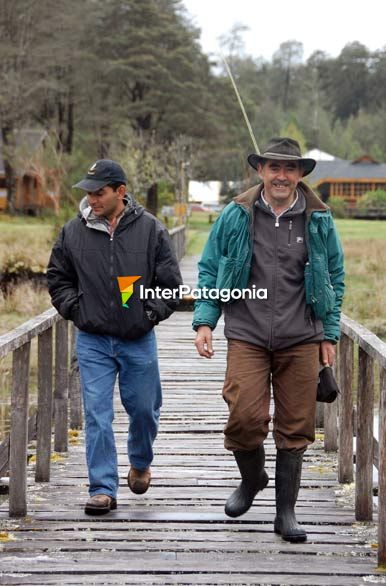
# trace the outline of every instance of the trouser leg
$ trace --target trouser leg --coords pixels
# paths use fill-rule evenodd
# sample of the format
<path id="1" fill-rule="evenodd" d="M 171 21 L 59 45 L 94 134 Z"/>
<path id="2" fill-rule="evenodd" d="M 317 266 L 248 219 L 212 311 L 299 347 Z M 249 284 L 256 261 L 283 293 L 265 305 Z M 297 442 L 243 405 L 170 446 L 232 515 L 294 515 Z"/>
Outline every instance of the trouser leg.
<path id="1" fill-rule="evenodd" d="M 117 359 L 119 363 L 119 384 L 121 399 L 126 411 L 129 416 L 128 453 L 130 464 L 138 470 L 144 470 L 149 467 L 153 459 L 153 443 L 157 435 L 162 396 L 159 372 L 156 340 L 154 330 L 135 340 L 123 340 L 117 343 Z"/>
<path id="2" fill-rule="evenodd" d="M 104 494 L 116 498 L 119 483 L 117 467 L 117 457 L 112 423 L 114 418 L 113 403 L 113 394 L 117 371 L 117 364 L 111 353 L 111 337 L 91 334 L 79 331 L 77 337 L 77 352 L 85 415 L 86 455 L 89 479 L 89 495 Z"/>
<path id="3" fill-rule="evenodd" d="M 268 433 L 270 396 L 270 378 L 271 360 L 269 352 L 250 343 L 228 339 L 227 368 L 223 391 L 223 397 L 229 408 L 229 418 L 224 430 L 225 438 L 224 444 L 226 449 L 234 451 L 251 451 L 262 445 Z"/>
<path id="4" fill-rule="evenodd" d="M 319 369 L 319 344 L 313 343 L 291 347 L 287 349 L 274 352 L 272 359 L 272 380 L 275 408 L 273 427 L 273 434 L 277 449 L 304 451 L 308 445 L 314 441 L 315 427 L 316 392 Z"/>
<path id="5" fill-rule="evenodd" d="M 295 514 L 295 506 L 297 501 L 301 477 L 303 454 L 309 444 L 314 441 L 315 425 L 316 391 L 319 367 L 319 344 L 304 344 L 273 353 L 272 380 L 275 404 L 274 429 L 273 433 L 277 449 L 275 484 L 276 500 L 276 517 L 274 525 L 275 531 L 282 535 L 283 539 L 292 542 L 301 542 L 307 539 L 305 531 L 298 525 Z"/>
<path id="6" fill-rule="evenodd" d="M 225 507 L 226 514 L 232 517 L 237 517 L 243 514 L 250 508 L 257 493 L 265 488 L 268 483 L 268 476 L 264 468 L 265 456 L 263 443 L 268 433 L 270 393 L 270 357 L 267 351 L 249 343 L 233 340 L 228 340 L 227 372 L 223 392 L 223 396 L 228 405 L 229 411 L 229 418 L 224 431 L 225 435 L 225 447 L 233 452 L 242 480 L 238 487 L 227 500 Z"/>

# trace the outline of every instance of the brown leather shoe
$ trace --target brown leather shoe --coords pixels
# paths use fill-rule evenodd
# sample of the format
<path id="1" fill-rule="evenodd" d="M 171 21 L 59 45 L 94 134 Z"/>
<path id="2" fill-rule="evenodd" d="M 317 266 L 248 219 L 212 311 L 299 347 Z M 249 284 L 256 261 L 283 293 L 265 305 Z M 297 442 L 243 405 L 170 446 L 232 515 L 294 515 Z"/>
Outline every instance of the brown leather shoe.
<path id="1" fill-rule="evenodd" d="M 130 488 L 133 493 L 138 494 L 143 494 L 148 490 L 150 483 L 151 478 L 151 474 L 150 467 L 144 470 L 139 470 L 133 467 L 131 467 L 128 474 L 127 481 Z"/>
<path id="2" fill-rule="evenodd" d="M 84 510 L 86 514 L 91 515 L 102 515 L 107 513 L 117 508 L 117 501 L 113 498 L 108 495 L 101 494 L 97 494 L 89 498 L 87 502 Z"/>

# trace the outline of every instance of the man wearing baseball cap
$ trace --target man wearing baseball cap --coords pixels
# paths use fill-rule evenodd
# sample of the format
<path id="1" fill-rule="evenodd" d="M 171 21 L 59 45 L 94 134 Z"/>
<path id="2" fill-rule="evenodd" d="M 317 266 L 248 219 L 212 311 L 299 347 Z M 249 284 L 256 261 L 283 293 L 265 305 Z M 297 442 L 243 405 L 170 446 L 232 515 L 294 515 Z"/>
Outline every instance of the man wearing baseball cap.
<path id="1" fill-rule="evenodd" d="M 126 191 L 127 179 L 121 166 L 116 161 L 101 159 L 91 165 L 85 178 L 73 186 L 87 192 L 80 203 L 78 215 L 64 226 L 52 250 L 47 273 L 49 290 L 53 304 L 64 319 L 72 320 L 78 329 L 77 350 L 85 414 L 86 448 L 90 497 L 85 506 L 86 514 L 102 515 L 117 507 L 117 494 L 119 482 L 116 450 L 112 422 L 114 417 L 113 396 L 115 383 L 118 375 L 120 397 L 130 421 L 127 445 L 130 467 L 127 477 L 128 484 L 133 493 L 142 494 L 148 489 L 151 478 L 150 465 L 153 459 L 153 445 L 157 432 L 162 398 L 154 326 L 171 315 L 178 302 L 161 298 L 142 300 L 139 294 L 139 285 L 148 288 L 177 288 L 182 282 L 178 264 L 167 230 L 158 220 L 135 201 Z"/>
<path id="2" fill-rule="evenodd" d="M 225 430 L 225 447 L 233 452 L 242 480 L 225 505 L 225 513 L 236 518 L 249 510 L 257 493 L 267 486 L 269 480 L 265 467 L 264 441 L 268 434 L 271 385 L 275 404 L 273 434 L 277 450 L 275 486 L 276 492 L 276 516 L 273 529 L 286 541 L 301 542 L 307 539 L 304 529 L 297 523 L 294 510 L 300 485 L 303 454 L 309 444 L 314 441 L 316 396 L 319 364 L 332 365 L 340 332 L 340 313 L 344 289 L 343 253 L 330 211 L 302 179 L 315 168 L 316 161 L 301 156 L 299 144 L 289 137 L 273 137 L 261 155 L 251 154 L 247 161 L 258 173 L 261 183 L 238 196 L 225 209 L 214 225 L 199 264 L 199 287 L 235 289 L 267 288 L 267 299 L 244 298 L 221 305 L 215 300 L 200 299 L 196 301 L 193 326 L 197 333 L 195 344 L 200 355 L 211 359 L 213 355 L 212 334 L 223 308 L 225 321 L 225 335 L 228 340 L 227 368 L 223 396 L 229 407 L 229 417 Z"/>

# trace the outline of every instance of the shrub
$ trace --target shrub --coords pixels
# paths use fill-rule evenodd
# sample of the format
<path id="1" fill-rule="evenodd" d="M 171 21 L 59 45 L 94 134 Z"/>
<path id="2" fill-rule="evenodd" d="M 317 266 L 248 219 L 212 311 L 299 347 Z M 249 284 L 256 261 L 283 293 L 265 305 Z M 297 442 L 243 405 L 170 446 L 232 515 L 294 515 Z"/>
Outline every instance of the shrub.
<path id="1" fill-rule="evenodd" d="M 328 206 L 332 209 L 331 210 L 332 213 L 335 218 L 343 218 L 347 217 L 347 209 L 346 204 L 343 198 L 337 197 L 330 197 L 327 202 Z"/>
<path id="2" fill-rule="evenodd" d="M 361 209 L 376 208 L 382 208 L 386 209 L 386 191 L 382 189 L 376 189 L 378 190 L 370 191 L 366 192 L 358 201 L 358 205 Z"/>

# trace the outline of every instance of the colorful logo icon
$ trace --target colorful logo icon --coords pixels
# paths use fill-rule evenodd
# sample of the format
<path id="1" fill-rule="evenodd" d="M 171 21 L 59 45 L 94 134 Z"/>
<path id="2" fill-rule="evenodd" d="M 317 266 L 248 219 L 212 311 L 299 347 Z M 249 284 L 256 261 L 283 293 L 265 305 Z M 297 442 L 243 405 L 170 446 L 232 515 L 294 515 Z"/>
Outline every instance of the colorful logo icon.
<path id="1" fill-rule="evenodd" d="M 130 277 L 122 276 L 123 277 L 118 276 L 117 278 L 119 287 L 121 294 L 123 308 L 124 307 L 128 308 L 127 302 L 133 294 L 133 286 L 135 282 L 141 278 L 141 276 L 128 276 Z"/>

